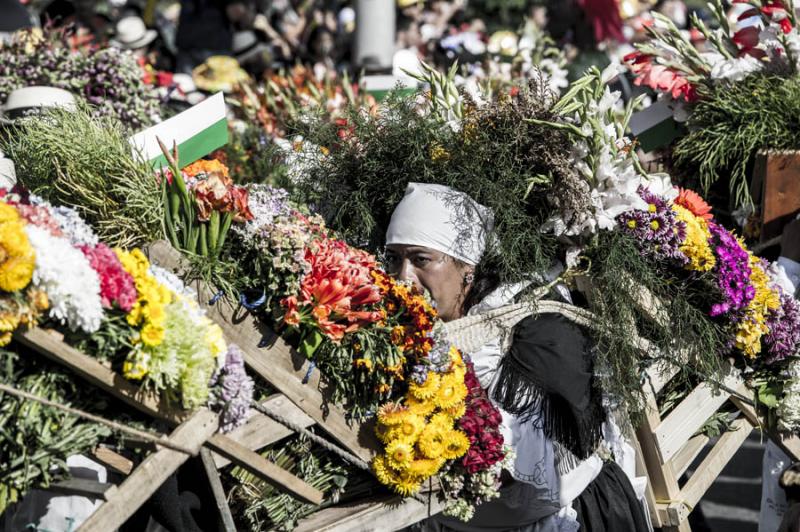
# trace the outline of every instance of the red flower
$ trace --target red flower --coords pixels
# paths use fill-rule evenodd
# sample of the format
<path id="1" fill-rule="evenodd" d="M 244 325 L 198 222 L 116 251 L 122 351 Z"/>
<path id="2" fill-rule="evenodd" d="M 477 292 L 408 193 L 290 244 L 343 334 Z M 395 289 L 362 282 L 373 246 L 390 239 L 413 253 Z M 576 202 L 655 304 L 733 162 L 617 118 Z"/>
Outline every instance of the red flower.
<path id="1" fill-rule="evenodd" d="M 733 42 L 742 49 L 747 49 L 754 48 L 759 42 L 760 29 L 754 26 L 750 26 L 739 30 L 732 37 Z"/>
<path id="2" fill-rule="evenodd" d="M 709 221 L 713 219 L 713 215 L 711 213 L 712 208 L 700 195 L 693 191 L 688 189 L 679 188 L 679 193 L 674 203 L 682 206 L 688 210 L 697 217 Z"/>

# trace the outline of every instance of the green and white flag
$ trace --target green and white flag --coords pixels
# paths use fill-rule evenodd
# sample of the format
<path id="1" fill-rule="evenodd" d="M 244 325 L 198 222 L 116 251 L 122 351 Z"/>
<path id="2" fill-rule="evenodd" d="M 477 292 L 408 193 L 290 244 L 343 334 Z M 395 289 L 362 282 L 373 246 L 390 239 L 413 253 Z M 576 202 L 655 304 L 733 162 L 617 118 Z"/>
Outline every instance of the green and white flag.
<path id="1" fill-rule="evenodd" d="M 393 90 L 397 89 L 402 94 L 413 94 L 419 84 L 416 80 L 405 76 L 381 75 L 369 75 L 362 78 L 362 86 L 364 90 L 372 95 L 376 100 L 381 101 Z"/>
<path id="2" fill-rule="evenodd" d="M 228 130 L 225 104 L 223 93 L 219 92 L 185 111 L 167 120 L 134 135 L 130 140 L 135 150 L 139 151 L 154 168 L 165 167 L 167 163 L 158 143 L 159 138 L 167 148 L 171 149 L 174 143 L 178 144 L 179 166 L 182 168 L 223 146 L 228 142 Z"/>
<path id="3" fill-rule="evenodd" d="M 681 125 L 673 119 L 673 106 L 668 100 L 660 100 L 655 102 L 647 108 L 632 114 L 629 124 L 629 128 L 644 152 L 649 152 L 669 144 L 675 139 L 681 135 Z"/>

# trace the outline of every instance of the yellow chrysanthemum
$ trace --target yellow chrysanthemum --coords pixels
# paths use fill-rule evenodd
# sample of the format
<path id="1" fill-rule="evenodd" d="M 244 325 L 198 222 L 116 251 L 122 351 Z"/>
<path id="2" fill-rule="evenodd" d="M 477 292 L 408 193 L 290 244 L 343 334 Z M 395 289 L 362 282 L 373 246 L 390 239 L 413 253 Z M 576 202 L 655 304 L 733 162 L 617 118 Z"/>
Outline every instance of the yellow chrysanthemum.
<path id="1" fill-rule="evenodd" d="M 13 333 L 11 332 L 6 332 L 1 334 L 0 335 L 0 347 L 4 347 L 6 346 L 12 341 L 13 337 Z"/>
<path id="2" fill-rule="evenodd" d="M 378 411 L 377 415 L 378 423 L 389 426 L 396 426 L 403 422 L 405 418 L 410 414 L 410 410 L 405 406 L 395 403 L 388 403 L 381 406 Z"/>
<path id="3" fill-rule="evenodd" d="M 140 330 L 140 338 L 143 344 L 150 347 L 154 347 L 159 345 L 164 341 L 165 331 L 163 327 L 156 326 L 148 323 Z"/>
<path id="4" fill-rule="evenodd" d="M 31 281 L 35 265 L 35 253 L 24 231 L 24 223 L 17 219 L 0 223 L 0 289 L 9 292 L 17 291 L 26 287 Z"/>
<path id="5" fill-rule="evenodd" d="M 456 420 L 464 416 L 466 412 L 466 403 L 463 401 L 452 407 L 442 410 L 453 419 Z"/>
<path id="6" fill-rule="evenodd" d="M 452 363 L 454 367 L 465 367 L 464 361 L 460 351 L 454 346 L 451 346 L 449 352 Z"/>
<path id="7" fill-rule="evenodd" d="M 401 422 L 393 426 L 392 431 L 395 437 L 411 441 L 414 442 L 421 432 L 425 425 L 424 419 L 418 415 L 409 412 L 406 416 L 404 416 Z"/>
<path id="8" fill-rule="evenodd" d="M 685 224 L 685 230 L 686 236 L 680 247 L 681 251 L 687 256 L 689 262 L 686 266 L 687 269 L 695 271 L 709 271 L 716 265 L 716 259 L 709 243 L 711 237 L 706 220 L 696 216 L 692 212 L 680 205 L 674 204 L 672 208 L 679 220 Z"/>
<path id="9" fill-rule="evenodd" d="M 447 460 L 459 458 L 464 455 L 470 447 L 470 442 L 466 434 L 459 430 L 451 430 L 445 434 L 444 439 L 445 441 L 445 445 L 442 456 Z"/>
<path id="10" fill-rule="evenodd" d="M 445 411 L 438 411 L 429 419 L 429 424 L 435 424 L 444 430 L 452 429 L 454 422 L 454 418 Z"/>
<path id="11" fill-rule="evenodd" d="M 128 355 L 128 359 L 123 364 L 123 375 L 130 380 L 140 380 L 146 376 L 149 371 L 149 365 L 150 355 L 144 352 L 137 350 Z"/>
<path id="12" fill-rule="evenodd" d="M 403 439 L 396 439 L 389 442 L 386 447 L 386 462 L 388 466 L 397 471 L 405 471 L 415 458 L 413 446 L 413 443 Z"/>
<path id="13" fill-rule="evenodd" d="M 227 352 L 227 346 L 222 329 L 216 324 L 207 319 L 209 318 L 204 318 L 204 322 L 206 326 L 206 331 L 205 340 L 207 344 L 211 346 L 212 357 L 216 358 L 222 354 Z"/>
<path id="14" fill-rule="evenodd" d="M 42 290 L 36 289 L 29 289 L 28 294 L 28 300 L 35 310 L 40 312 L 49 309 L 49 299 L 46 292 Z"/>
<path id="15" fill-rule="evenodd" d="M 431 423 L 424 428 L 417 442 L 417 446 L 420 452 L 425 458 L 434 459 L 438 459 L 442 457 L 445 449 L 445 444 L 444 437 L 448 430 L 435 423 Z"/>
<path id="16" fill-rule="evenodd" d="M 20 218 L 18 213 L 16 209 L 12 206 L 6 203 L 0 203 L 0 223 L 2 223 L 19 220 Z"/>
<path id="17" fill-rule="evenodd" d="M 421 486 L 421 481 L 416 477 L 405 472 L 398 472 L 389 467 L 385 456 L 381 455 L 376 457 L 372 463 L 372 469 L 377 479 L 383 484 L 389 487 L 395 492 L 405 496 L 411 495 L 417 492 Z"/>
<path id="18" fill-rule="evenodd" d="M 147 302 L 149 303 L 143 307 L 143 316 L 145 320 L 151 324 L 158 326 L 163 325 L 166 315 L 165 307 L 158 303 Z"/>
<path id="19" fill-rule="evenodd" d="M 412 383 L 409 388 L 409 394 L 420 400 L 432 399 L 438 392 L 441 379 L 440 374 L 433 372 L 428 372 L 427 377 L 424 383 L 420 385 L 415 382 Z"/>
<path id="20" fill-rule="evenodd" d="M 144 317 L 143 314 L 143 308 L 141 304 L 137 302 L 132 307 L 126 317 L 127 323 L 131 326 L 138 326 L 142 321 Z"/>
<path id="21" fill-rule="evenodd" d="M 441 468 L 445 462 L 444 458 L 436 459 L 417 458 L 408 466 L 408 474 L 420 480 L 425 480 L 436 474 Z"/>
<path id="22" fill-rule="evenodd" d="M 435 403 L 431 400 L 421 400 L 416 398 L 409 394 L 405 399 L 405 404 L 411 412 L 420 416 L 427 416 L 433 412 L 436 408 Z"/>
<path id="23" fill-rule="evenodd" d="M 19 316 L 13 313 L 9 312 L 0 312 L 0 332 L 6 333 L 7 332 L 13 332 L 18 327 L 19 323 Z"/>
<path id="24" fill-rule="evenodd" d="M 438 407 L 444 409 L 456 406 L 465 399 L 468 391 L 462 379 L 456 374 L 452 372 L 444 375 L 441 379 L 440 386 L 435 397 L 435 402 Z"/>

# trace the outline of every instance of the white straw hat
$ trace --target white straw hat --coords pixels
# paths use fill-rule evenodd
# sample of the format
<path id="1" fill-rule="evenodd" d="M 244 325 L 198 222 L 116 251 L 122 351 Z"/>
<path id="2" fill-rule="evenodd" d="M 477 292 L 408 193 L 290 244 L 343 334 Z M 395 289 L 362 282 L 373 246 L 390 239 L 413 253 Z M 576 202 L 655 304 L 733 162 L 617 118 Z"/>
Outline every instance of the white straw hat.
<path id="1" fill-rule="evenodd" d="M 111 42 L 112 45 L 122 49 L 133 50 L 145 47 L 149 44 L 156 38 L 157 34 L 156 30 L 147 29 L 143 19 L 137 16 L 128 16 L 119 20 L 115 27 L 115 34 L 114 38 Z"/>
<path id="2" fill-rule="evenodd" d="M 71 111 L 76 111 L 76 101 L 74 96 L 69 92 L 63 89 L 45 86 L 32 86 L 14 90 L 10 93 L 6 102 L 0 109 L 0 122 L 9 123 L 16 119 L 23 117 L 31 111 L 36 109 L 54 107 L 61 107 Z"/>

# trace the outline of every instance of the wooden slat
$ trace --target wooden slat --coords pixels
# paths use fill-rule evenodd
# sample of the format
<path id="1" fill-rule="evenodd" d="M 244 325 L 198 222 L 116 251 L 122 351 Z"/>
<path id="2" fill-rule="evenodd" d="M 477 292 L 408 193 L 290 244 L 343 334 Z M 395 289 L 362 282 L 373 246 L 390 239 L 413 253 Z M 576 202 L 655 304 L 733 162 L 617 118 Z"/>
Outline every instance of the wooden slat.
<path id="1" fill-rule="evenodd" d="M 115 494 L 117 489 L 115 485 L 110 483 L 105 483 L 94 480 L 82 478 L 71 478 L 51 484 L 48 489 L 54 491 L 70 495 L 77 495 L 95 499 L 109 500 Z"/>
<path id="2" fill-rule="evenodd" d="M 800 461 L 800 438 L 795 435 L 788 435 L 770 431 L 767 435 L 773 442 L 795 461 Z M 763 429 L 763 423 L 753 408 L 748 404 L 733 396 L 731 400 L 734 404 L 746 417 L 754 427 L 759 427 Z"/>
<path id="3" fill-rule="evenodd" d="M 685 485 L 681 494 L 682 499 L 692 506 L 696 506 L 702 497 L 752 431 L 753 427 L 749 420 L 743 417 L 735 420 L 732 425 L 732 429 L 722 435 L 692 476 Z"/>
<path id="4" fill-rule="evenodd" d="M 700 434 L 690 439 L 671 460 L 671 464 L 676 477 L 680 478 L 700 453 L 709 441 L 707 436 Z"/>
<path id="5" fill-rule="evenodd" d="M 57 333 L 39 328 L 35 328 L 22 332 L 15 333 L 14 340 L 56 362 L 65 365 L 84 379 L 129 405 L 152 416 L 175 423 L 179 423 L 186 417 L 186 413 L 174 408 L 163 405 L 155 395 L 142 392 L 140 387 L 127 380 L 122 376 L 102 364 L 97 360 L 70 346 L 63 341 Z"/>
<path id="6" fill-rule="evenodd" d="M 228 434 L 230 438 L 250 449 L 256 451 L 284 438 L 292 434 L 292 430 L 274 421 L 262 413 L 252 410 L 251 415 L 246 423 Z M 281 413 L 281 415 L 304 428 L 308 428 L 314 424 L 314 420 L 297 407 L 282 394 L 275 394 L 264 401 L 263 405 L 268 408 Z M 230 461 L 220 455 L 214 454 L 214 461 L 218 468 L 226 466 Z"/>
<path id="7" fill-rule="evenodd" d="M 114 496 L 100 506 L 79 528 L 79 532 L 102 531 L 115 530 L 127 521 L 169 477 L 190 457 L 186 454 L 166 448 L 162 448 L 146 458 L 118 488 Z M 206 409 L 200 409 L 173 431 L 169 438 L 173 442 L 198 452 L 204 442 L 216 432 L 219 422 L 218 415 Z"/>
<path id="8" fill-rule="evenodd" d="M 202 463 L 218 509 L 225 532 L 236 532 L 236 528 L 225 494 L 224 489 L 220 480 L 211 452 L 206 449 L 201 449 L 200 454 Z"/>
<path id="9" fill-rule="evenodd" d="M 92 458 L 106 467 L 124 475 L 130 474 L 134 467 L 134 462 L 120 455 L 114 451 L 104 446 L 99 446 L 92 450 Z"/>
<path id="10" fill-rule="evenodd" d="M 731 395 L 721 390 L 715 394 L 712 386 L 704 382 L 695 388 L 662 422 L 655 430 L 656 441 L 662 462 L 667 463 L 680 449 L 728 399 Z M 747 388 L 735 371 L 730 371 L 723 382 L 726 387 L 747 394 Z"/>
<path id="11" fill-rule="evenodd" d="M 301 521 L 293 532 L 388 532 L 402 529 L 426 518 L 441 512 L 442 507 L 434 494 L 424 503 L 413 498 L 385 497 L 362 502 L 328 508 L 318 512 Z"/>
<path id="12" fill-rule="evenodd" d="M 274 387 L 280 391 L 320 425 L 328 433 L 351 452 L 368 463 L 374 455 L 377 444 L 373 432 L 366 428 L 359 430 L 360 426 L 348 423 L 343 411 L 329 400 L 320 390 L 319 372 L 314 370 L 307 384 L 301 383 L 308 371 L 309 361 L 294 350 L 268 326 L 253 317 L 250 312 L 225 308 L 221 301 L 213 305 L 207 305 L 215 294 L 203 282 L 197 282 L 192 285 L 197 290 L 200 303 L 206 308 L 209 317 L 223 329 L 227 341 L 236 344 L 243 352 L 246 364 Z M 170 271 L 180 271 L 185 263 L 180 254 L 165 241 L 156 241 L 149 247 L 150 261 Z M 267 349 L 258 346 L 267 345 Z"/>
<path id="13" fill-rule="evenodd" d="M 58 336 L 41 329 L 32 329 L 14 337 L 18 341 L 55 361 L 65 365 L 90 382 L 133 407 L 145 413 L 174 424 L 186 417 L 187 413 L 162 405 L 154 396 L 141 394 L 139 388 L 99 362 L 63 342 Z M 300 489 L 298 496 L 311 502 L 322 496 L 319 492 L 298 478 L 284 471 L 244 446 L 239 444 L 222 434 L 216 434 L 206 442 L 211 449 L 263 479 L 292 493 Z M 271 471 L 276 473 L 276 477 L 265 476 Z"/>
<path id="14" fill-rule="evenodd" d="M 236 463 L 250 472 L 262 478 L 267 482 L 303 501 L 312 504 L 318 505 L 323 502 L 324 494 L 288 472 L 238 443 L 228 438 L 224 438 L 217 434 L 211 437 L 210 442 L 215 452 L 220 454 L 232 461 L 238 457 Z"/>
<path id="15" fill-rule="evenodd" d="M 642 452 L 642 456 L 648 475 L 648 482 L 653 492 L 653 501 L 670 501 L 679 499 L 680 488 L 671 466 L 662 462 L 653 430 L 661 424 L 658 407 L 655 396 L 649 388 L 645 387 L 643 391 L 647 400 L 644 420 L 637 429 L 637 438 Z M 688 509 L 680 506 L 669 513 L 661 503 L 649 507 L 654 524 L 664 526 L 670 524 L 673 518 L 677 518 L 675 522 L 677 524 L 681 518 L 688 518 Z"/>

